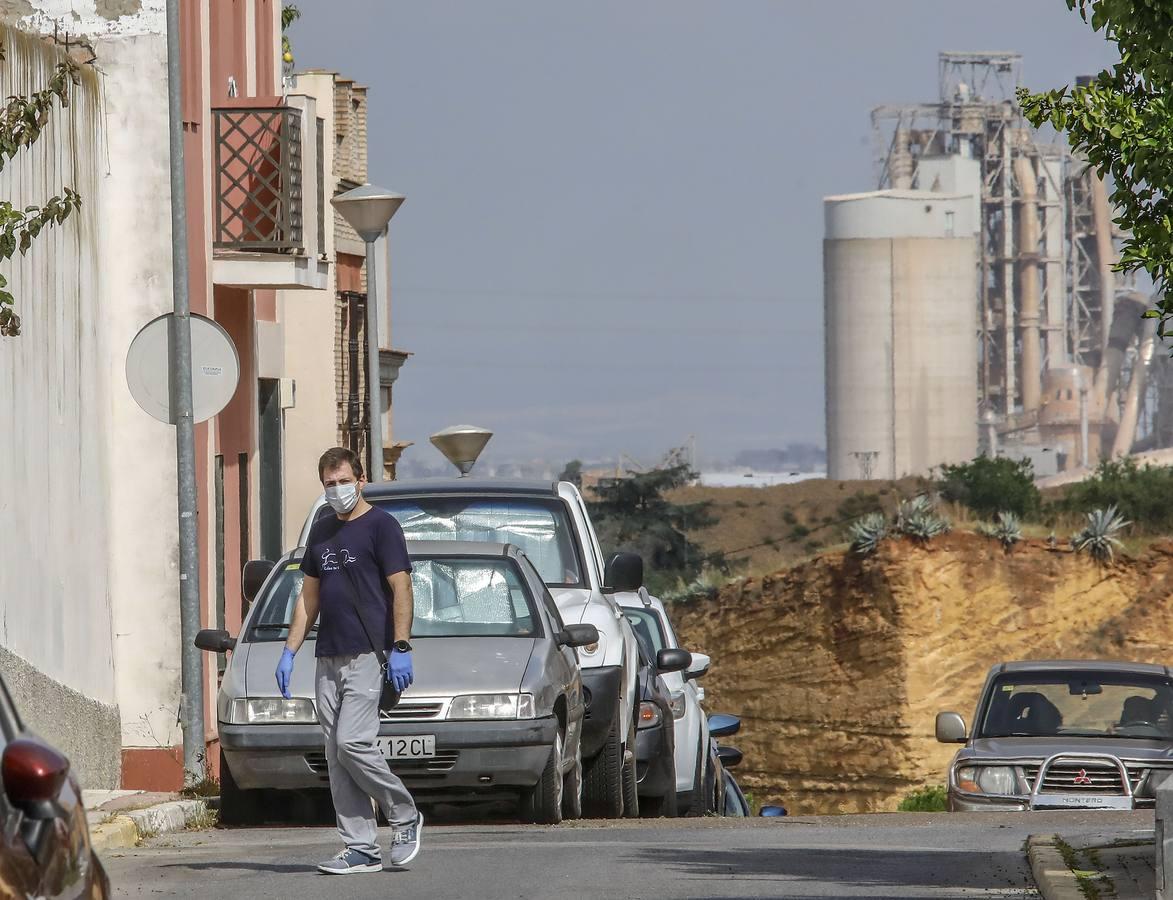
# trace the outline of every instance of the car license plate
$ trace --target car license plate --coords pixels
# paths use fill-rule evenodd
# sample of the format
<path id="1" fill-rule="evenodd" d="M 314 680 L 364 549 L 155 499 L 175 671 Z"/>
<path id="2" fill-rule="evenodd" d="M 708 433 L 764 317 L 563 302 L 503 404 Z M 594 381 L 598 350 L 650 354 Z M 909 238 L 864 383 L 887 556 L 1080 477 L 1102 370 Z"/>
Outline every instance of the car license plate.
<path id="1" fill-rule="evenodd" d="M 414 736 L 393 736 L 377 738 L 377 745 L 384 756 L 389 759 L 408 759 L 431 758 L 436 756 L 435 735 L 418 735 Z"/>

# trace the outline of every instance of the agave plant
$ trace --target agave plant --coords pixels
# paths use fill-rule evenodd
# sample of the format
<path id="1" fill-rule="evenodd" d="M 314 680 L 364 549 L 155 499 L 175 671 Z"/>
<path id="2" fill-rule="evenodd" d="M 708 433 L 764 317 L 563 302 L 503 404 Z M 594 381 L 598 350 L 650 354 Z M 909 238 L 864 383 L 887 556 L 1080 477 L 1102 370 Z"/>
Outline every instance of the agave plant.
<path id="1" fill-rule="evenodd" d="M 998 513 L 993 523 L 984 523 L 978 528 L 981 534 L 999 541 L 1008 550 L 1016 543 L 1022 539 L 1021 525 L 1017 516 L 1011 512 L 1004 511 Z"/>
<path id="2" fill-rule="evenodd" d="M 1100 563 L 1110 562 L 1113 558 L 1115 548 L 1123 546 L 1115 535 L 1130 523 L 1119 514 L 1115 505 L 1103 509 L 1096 509 L 1087 514 L 1087 524 L 1083 530 L 1072 537 L 1071 542 L 1073 549 L 1077 552 L 1086 551 Z"/>
<path id="3" fill-rule="evenodd" d="M 947 532 L 952 528 L 947 518 L 938 514 L 931 499 L 925 495 L 919 495 L 910 500 L 901 502 L 898 508 L 895 526 L 897 532 L 916 541 L 925 542 Z"/>
<path id="4" fill-rule="evenodd" d="M 852 524 L 849 530 L 849 535 L 851 539 L 851 550 L 858 555 L 868 555 L 875 552 L 880 544 L 889 534 L 888 523 L 884 514 L 879 511 L 866 515 Z"/>

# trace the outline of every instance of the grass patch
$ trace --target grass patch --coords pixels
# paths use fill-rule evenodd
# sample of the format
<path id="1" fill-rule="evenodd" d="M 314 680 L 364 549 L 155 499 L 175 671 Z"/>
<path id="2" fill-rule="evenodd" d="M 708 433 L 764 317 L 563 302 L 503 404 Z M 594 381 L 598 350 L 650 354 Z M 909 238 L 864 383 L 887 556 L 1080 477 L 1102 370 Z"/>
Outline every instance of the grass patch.
<path id="1" fill-rule="evenodd" d="M 906 795 L 897 808 L 899 812 L 946 812 L 948 803 L 947 791 L 944 785 L 934 785 L 915 790 Z"/>
<path id="2" fill-rule="evenodd" d="M 206 776 L 199 781 L 193 783 L 183 788 L 180 792 L 180 796 L 187 799 L 198 799 L 212 797 L 218 797 L 220 794 L 220 784 L 216 779 L 210 776 Z"/>
<path id="3" fill-rule="evenodd" d="M 204 811 L 187 820 L 185 831 L 197 831 L 208 830 L 216 827 L 219 822 L 219 815 L 216 811 L 204 808 Z"/>
<path id="4" fill-rule="evenodd" d="M 1055 845 L 1065 864 L 1076 878 L 1078 888 L 1087 900 L 1108 900 L 1117 896 L 1114 885 L 1100 870 L 1098 853 L 1093 849 L 1084 851 L 1092 868 L 1084 868 L 1078 852 L 1069 844 L 1056 836 Z"/>

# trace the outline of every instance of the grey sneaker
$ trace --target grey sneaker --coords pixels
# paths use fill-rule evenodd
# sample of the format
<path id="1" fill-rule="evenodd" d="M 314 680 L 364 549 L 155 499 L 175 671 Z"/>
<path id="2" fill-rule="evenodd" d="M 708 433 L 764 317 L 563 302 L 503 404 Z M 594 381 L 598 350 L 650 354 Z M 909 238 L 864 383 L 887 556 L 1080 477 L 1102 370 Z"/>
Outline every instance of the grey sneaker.
<path id="1" fill-rule="evenodd" d="M 384 869 L 380 858 L 355 849 L 347 849 L 340 853 L 332 859 L 317 866 L 320 873 L 339 875 L 380 872 Z"/>
<path id="2" fill-rule="evenodd" d="M 418 855 L 422 842 L 423 815 L 417 811 L 417 817 L 415 822 L 402 827 L 396 831 L 391 847 L 389 863 L 394 866 L 404 866 L 410 862 Z"/>

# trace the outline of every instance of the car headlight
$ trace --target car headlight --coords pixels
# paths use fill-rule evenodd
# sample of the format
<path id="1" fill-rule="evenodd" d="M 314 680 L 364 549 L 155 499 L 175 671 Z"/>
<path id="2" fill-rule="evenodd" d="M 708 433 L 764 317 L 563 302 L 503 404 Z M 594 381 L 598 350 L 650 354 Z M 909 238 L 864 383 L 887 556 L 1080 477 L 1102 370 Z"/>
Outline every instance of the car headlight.
<path id="1" fill-rule="evenodd" d="M 231 724 L 309 724 L 318 722 L 312 699 L 302 698 L 286 699 L 279 697 L 240 699 L 232 701 L 229 707 L 229 720 Z"/>
<path id="2" fill-rule="evenodd" d="M 671 693 L 671 700 L 670 705 L 672 713 L 674 719 L 678 720 L 684 717 L 687 710 L 685 700 L 685 695 L 683 691 Z"/>
<path id="3" fill-rule="evenodd" d="M 581 653 L 588 657 L 593 657 L 600 653 L 604 646 L 604 638 L 600 632 L 599 640 L 578 648 Z"/>
<path id="4" fill-rule="evenodd" d="M 485 694 L 463 695 L 454 698 L 449 708 L 447 718 L 467 720 L 474 719 L 531 719 L 535 717 L 535 706 L 533 694 L 523 693 L 521 694 Z"/>
<path id="5" fill-rule="evenodd" d="M 640 703 L 637 729 L 645 729 L 654 727 L 660 724 L 662 719 L 662 715 L 658 705 L 650 701 L 644 701 Z"/>
<path id="6" fill-rule="evenodd" d="M 1014 768 L 1006 766 L 966 766 L 958 769 L 956 778 L 959 789 L 965 792 L 972 793 L 1007 795 L 1019 794 L 1017 776 Z"/>

